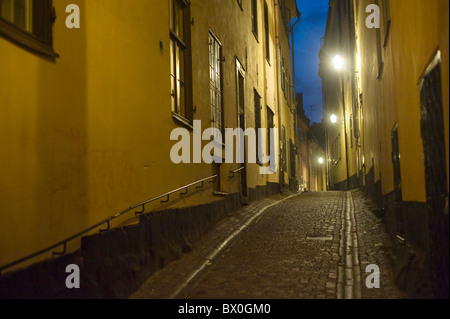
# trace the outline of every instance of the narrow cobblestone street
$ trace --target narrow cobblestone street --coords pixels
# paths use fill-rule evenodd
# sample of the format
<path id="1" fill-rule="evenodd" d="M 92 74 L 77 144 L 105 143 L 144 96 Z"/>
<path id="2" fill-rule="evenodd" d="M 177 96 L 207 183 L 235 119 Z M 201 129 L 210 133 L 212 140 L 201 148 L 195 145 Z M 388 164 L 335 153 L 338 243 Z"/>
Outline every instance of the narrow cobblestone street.
<path id="1" fill-rule="evenodd" d="M 193 245 L 191 252 L 152 275 L 144 285 L 130 298 L 139 299 L 183 298 L 188 299 L 382 299 L 407 298 L 405 294 L 395 287 L 390 266 L 390 242 L 383 222 L 377 218 L 371 210 L 370 205 L 361 192 L 345 192 L 308 193 L 300 195 L 280 195 L 255 202 L 221 222 L 198 242 Z M 367 265 L 377 265 L 380 270 L 380 289 L 370 289 L 366 287 Z"/>

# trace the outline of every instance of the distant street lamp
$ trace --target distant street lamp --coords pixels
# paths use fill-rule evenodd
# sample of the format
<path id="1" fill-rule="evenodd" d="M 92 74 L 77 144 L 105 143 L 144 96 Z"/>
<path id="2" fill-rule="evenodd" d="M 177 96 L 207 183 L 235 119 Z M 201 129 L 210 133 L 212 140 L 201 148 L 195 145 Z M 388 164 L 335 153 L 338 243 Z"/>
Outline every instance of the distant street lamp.
<path id="1" fill-rule="evenodd" d="M 330 117 L 330 120 L 332 124 L 336 124 L 337 122 L 337 116 L 334 114 L 333 113 Z"/>
<path id="2" fill-rule="evenodd" d="M 344 67 L 344 60 L 340 55 L 337 55 L 333 58 L 332 62 L 334 67 L 337 71 L 341 71 Z"/>
<path id="3" fill-rule="evenodd" d="M 321 166 L 324 162 L 324 160 L 321 156 L 318 160 L 319 164 L 321 164 Z"/>

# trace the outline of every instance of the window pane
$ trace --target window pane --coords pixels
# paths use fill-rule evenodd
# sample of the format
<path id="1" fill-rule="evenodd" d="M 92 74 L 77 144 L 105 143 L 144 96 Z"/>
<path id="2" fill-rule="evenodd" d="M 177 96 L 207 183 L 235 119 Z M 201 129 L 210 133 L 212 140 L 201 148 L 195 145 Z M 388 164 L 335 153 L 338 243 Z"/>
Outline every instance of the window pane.
<path id="1" fill-rule="evenodd" d="M 209 40 L 210 42 L 209 48 L 210 54 L 210 77 L 211 105 L 211 114 L 213 121 L 212 127 L 222 130 L 223 126 L 222 115 L 222 106 L 221 77 L 220 52 L 221 48 L 219 42 L 210 34 Z"/>
<path id="2" fill-rule="evenodd" d="M 0 7 L 1 17 L 6 20 L 12 23 L 17 27 L 25 31 L 32 32 L 32 0 L 0 0 Z"/>
<path id="3" fill-rule="evenodd" d="M 18 27 L 23 30 L 26 30 L 26 13 L 25 0 L 15 0 L 14 3 L 14 24 Z"/>
<path id="4" fill-rule="evenodd" d="M 13 0 L 0 0 L 0 8 L 1 18 L 2 18 L 12 23 L 13 23 L 13 15 L 14 11 L 13 8 L 14 8 L 13 4 Z"/>
<path id="5" fill-rule="evenodd" d="M 173 31 L 177 34 L 180 39 L 184 39 L 184 16 L 183 7 L 180 1 L 175 0 L 174 13 L 175 23 L 175 27 Z"/>
<path id="6" fill-rule="evenodd" d="M 180 78 L 180 70 L 181 66 L 180 55 L 180 47 L 176 44 L 175 43 L 176 51 L 175 49 L 175 54 L 176 72 L 176 77 L 178 81 Z"/>
<path id="7" fill-rule="evenodd" d="M 182 81 L 183 83 L 185 80 L 185 56 L 184 51 L 182 48 L 178 47 L 177 54 L 178 52 L 178 60 L 179 68 L 177 74 L 178 80 Z"/>
<path id="8" fill-rule="evenodd" d="M 185 101 L 185 87 L 183 82 L 179 81 L 179 114 L 183 116 L 186 116 Z"/>
<path id="9" fill-rule="evenodd" d="M 175 61 L 175 54 L 174 49 L 175 51 L 175 45 L 173 40 L 171 40 L 170 43 L 170 70 L 171 90 L 171 100 L 172 110 L 173 112 L 177 112 L 176 105 L 176 91 L 177 93 L 176 84 Z"/>
<path id="10" fill-rule="evenodd" d="M 173 76 L 175 76 L 175 66 L 174 61 L 175 57 L 175 53 L 174 51 L 175 45 L 173 40 L 171 40 L 170 43 L 170 74 Z"/>
<path id="11" fill-rule="evenodd" d="M 174 6 L 173 2 L 177 0 L 169 0 L 169 21 L 170 29 L 175 32 L 174 22 L 174 18 L 173 7 Z"/>

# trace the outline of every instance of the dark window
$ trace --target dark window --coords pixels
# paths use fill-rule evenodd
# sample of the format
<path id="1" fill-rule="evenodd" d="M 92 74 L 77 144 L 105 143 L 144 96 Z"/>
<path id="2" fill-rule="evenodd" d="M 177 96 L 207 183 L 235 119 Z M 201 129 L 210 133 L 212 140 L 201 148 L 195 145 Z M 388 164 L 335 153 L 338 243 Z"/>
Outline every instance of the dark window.
<path id="1" fill-rule="evenodd" d="M 390 4 L 389 0 L 381 0 L 383 1 L 382 6 L 383 4 L 383 16 L 384 36 L 384 42 L 383 46 L 386 47 L 387 45 L 389 34 L 391 20 L 390 13 Z"/>
<path id="2" fill-rule="evenodd" d="M 52 5 L 52 0 L 0 0 L 0 35 L 1 35 L 18 44 L 34 52 L 48 57 L 55 58 L 59 56 L 53 50 L 52 26 L 55 18 Z"/>
<path id="3" fill-rule="evenodd" d="M 258 15 L 257 0 L 251 0 L 252 8 L 251 7 L 252 19 L 252 29 L 253 33 L 258 40 Z"/>
<path id="4" fill-rule="evenodd" d="M 285 61 L 284 56 L 282 53 L 281 62 L 281 88 L 284 93 L 285 97 L 286 95 L 286 78 Z"/>
<path id="5" fill-rule="evenodd" d="M 440 299 L 448 299 L 449 293 L 449 257 L 448 253 L 449 239 L 449 229 L 447 176 L 445 173 L 448 168 L 446 161 L 445 127 L 444 116 L 444 107 L 442 91 L 441 56 L 439 51 L 436 56 L 428 67 L 424 75 L 419 83 L 421 106 L 421 133 L 423 141 L 424 155 L 424 162 L 427 204 L 428 233 L 430 234 L 430 254 L 432 274 L 432 286 L 434 297 Z"/>
<path id="6" fill-rule="evenodd" d="M 170 56 L 171 100 L 172 111 L 177 119 L 189 124 L 193 120 L 190 84 L 191 69 L 190 71 L 190 46 L 189 9 L 188 2 L 181 0 L 170 0 Z"/>
<path id="7" fill-rule="evenodd" d="M 403 213 L 402 181 L 401 168 L 400 157 L 401 159 L 400 152 L 399 137 L 398 126 L 396 122 L 394 129 L 392 130 L 392 134 L 391 138 L 392 142 L 392 160 L 393 164 L 394 184 L 395 215 L 396 221 L 397 238 L 402 242 L 406 241 L 405 240 L 405 225 Z"/>
<path id="8" fill-rule="evenodd" d="M 275 141 L 271 139 L 270 133 L 270 129 L 274 129 L 275 128 L 274 123 L 274 114 L 270 108 L 271 107 L 267 106 L 267 134 L 268 150 L 267 154 L 272 155 L 270 152 L 270 144 L 272 144 L 275 148 Z M 270 170 L 273 172 L 276 172 L 276 166 L 271 162 Z"/>
<path id="9" fill-rule="evenodd" d="M 265 32 L 265 36 L 266 54 L 266 58 L 270 63 L 270 43 L 269 22 L 268 8 L 267 3 L 264 3 L 264 18 Z"/>
<path id="10" fill-rule="evenodd" d="M 351 147 L 353 147 L 353 115 L 351 115 L 350 118 L 350 129 L 351 143 Z"/>
<path id="11" fill-rule="evenodd" d="M 381 80 L 383 72 L 384 66 L 382 49 L 383 43 L 382 38 L 382 34 L 380 28 L 377 28 L 376 31 L 376 38 L 377 50 L 378 70 L 377 79 L 380 80 Z M 376 4 L 379 5 L 381 0 L 376 0 Z"/>
<path id="12" fill-rule="evenodd" d="M 282 126 L 282 165 L 284 171 L 287 172 L 287 147 L 286 134 L 286 130 L 284 126 Z"/>
<path id="13" fill-rule="evenodd" d="M 259 130 L 261 127 L 261 98 L 255 89 L 254 93 L 255 111 L 255 123 L 256 139 L 257 155 L 256 153 L 257 158 L 257 162 L 260 163 L 260 155 L 262 149 L 260 136 L 259 135 Z"/>

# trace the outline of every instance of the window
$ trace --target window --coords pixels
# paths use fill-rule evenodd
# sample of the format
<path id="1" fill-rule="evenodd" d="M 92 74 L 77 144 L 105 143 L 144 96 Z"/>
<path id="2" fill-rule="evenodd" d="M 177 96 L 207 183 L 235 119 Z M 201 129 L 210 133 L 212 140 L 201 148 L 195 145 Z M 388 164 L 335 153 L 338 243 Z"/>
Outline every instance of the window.
<path id="1" fill-rule="evenodd" d="M 170 0 L 170 61 L 171 95 L 171 107 L 175 118 L 187 124 L 191 123 L 193 116 L 192 112 L 191 91 L 189 86 L 191 82 L 190 79 L 190 53 L 189 46 L 190 42 L 189 15 L 189 11 L 188 2 L 181 0 Z"/>
<path id="2" fill-rule="evenodd" d="M 353 147 L 353 115 L 351 115 L 350 118 L 350 131 L 351 143 L 351 147 Z"/>
<path id="3" fill-rule="evenodd" d="M 271 152 L 270 145 L 274 145 L 272 146 L 275 147 L 275 141 L 273 138 L 271 141 L 270 130 L 275 128 L 274 121 L 274 112 L 269 108 L 271 107 L 267 106 L 267 136 L 268 150 L 267 154 L 271 156 Z M 271 162 L 270 171 L 274 173 L 276 172 L 276 168 L 275 164 L 272 160 Z"/>
<path id="4" fill-rule="evenodd" d="M 59 57 L 53 50 L 52 26 L 55 19 L 52 4 L 52 0 L 0 0 L 0 35 L 36 53 L 52 58 Z"/>
<path id="5" fill-rule="evenodd" d="M 384 35 L 384 42 L 383 46 L 386 47 L 387 45 L 389 34 L 391 20 L 390 13 L 390 5 L 389 0 L 383 0 L 383 15 Z"/>
<path id="6" fill-rule="evenodd" d="M 266 54 L 266 58 L 269 63 L 270 61 L 270 44 L 269 39 L 270 41 L 269 26 L 269 22 L 268 7 L 266 1 L 264 4 L 264 18 L 265 32 L 265 36 Z"/>
<path id="7" fill-rule="evenodd" d="M 223 115 L 222 92 L 222 65 L 221 67 L 222 60 L 221 56 L 222 52 L 222 48 L 220 43 L 211 32 L 209 35 L 209 51 L 210 73 L 210 97 L 211 101 L 212 125 L 213 128 L 216 128 L 223 132 Z"/>
<path id="8" fill-rule="evenodd" d="M 286 131 L 285 126 L 282 126 L 282 163 L 284 172 L 287 172 L 287 148 L 286 135 Z"/>
<path id="9" fill-rule="evenodd" d="M 378 72 L 377 79 L 381 81 L 384 65 L 382 53 L 382 38 L 381 40 L 382 35 L 380 30 L 378 27 L 376 30 L 377 54 L 378 64 Z M 380 6 L 379 5 L 380 0 L 376 0 L 376 5 Z"/>
<path id="10" fill-rule="evenodd" d="M 257 4 L 257 0 L 251 0 L 252 8 L 251 7 L 252 19 L 252 29 L 254 36 L 255 34 L 256 39 L 258 39 L 258 15 Z"/>
<path id="11" fill-rule="evenodd" d="M 332 142 L 331 149 L 331 158 L 333 166 L 337 164 L 341 159 L 341 145 L 342 147 L 341 140 L 341 136 L 340 132 L 333 143 Z"/>
<path id="12" fill-rule="evenodd" d="M 255 128 L 256 134 L 257 158 L 257 162 L 260 163 L 260 158 L 262 148 L 261 144 L 261 140 L 259 134 L 259 130 L 261 127 L 261 98 L 257 92 L 258 91 L 254 90 L 255 114 Z"/>
<path id="13" fill-rule="evenodd" d="M 286 97 L 286 91 L 285 93 L 286 87 L 286 77 L 285 62 L 284 55 L 282 52 L 281 61 L 281 88 L 285 95 Z"/>

